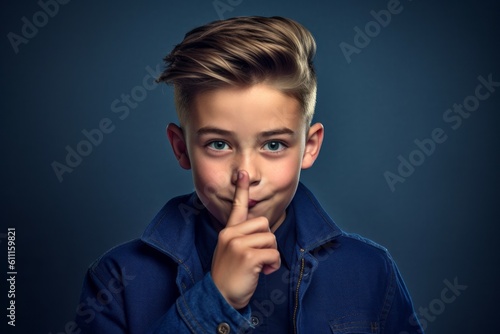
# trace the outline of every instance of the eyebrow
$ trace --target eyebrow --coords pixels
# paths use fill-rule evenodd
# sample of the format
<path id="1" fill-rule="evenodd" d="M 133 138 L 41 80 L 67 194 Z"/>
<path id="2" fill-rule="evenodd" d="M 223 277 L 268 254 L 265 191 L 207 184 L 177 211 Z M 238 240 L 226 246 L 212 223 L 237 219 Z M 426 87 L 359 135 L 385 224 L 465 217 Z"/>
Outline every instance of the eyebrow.
<path id="1" fill-rule="evenodd" d="M 223 136 L 231 136 L 235 134 L 235 132 L 213 127 L 207 126 L 209 127 L 202 127 L 196 131 L 197 136 L 201 136 L 209 134 L 215 134 Z M 259 137 L 265 138 L 283 134 L 292 136 L 296 133 L 288 128 L 284 127 L 280 128 L 266 131 L 259 133 Z"/>
<path id="2" fill-rule="evenodd" d="M 196 131 L 197 136 L 201 136 L 209 134 L 216 134 L 224 136 L 229 136 L 234 134 L 234 132 L 214 127 L 202 127 Z"/>
<path id="3" fill-rule="evenodd" d="M 266 131 L 260 133 L 259 136 L 262 137 L 271 137 L 273 136 L 286 134 L 291 136 L 295 134 L 296 133 L 292 130 L 288 128 L 284 127 L 285 128 L 282 128 Z"/>

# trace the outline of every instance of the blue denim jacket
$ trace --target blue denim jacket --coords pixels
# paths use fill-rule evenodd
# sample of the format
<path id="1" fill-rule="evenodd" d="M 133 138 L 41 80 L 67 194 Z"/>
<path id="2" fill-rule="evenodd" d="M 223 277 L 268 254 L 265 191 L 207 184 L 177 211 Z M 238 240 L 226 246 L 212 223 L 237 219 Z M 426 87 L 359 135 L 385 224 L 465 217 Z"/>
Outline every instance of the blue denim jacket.
<path id="1" fill-rule="evenodd" d="M 76 333 L 250 333 L 252 328 L 251 305 L 242 310 L 236 310 L 227 303 L 215 286 L 209 273 L 204 274 L 194 244 L 194 226 L 199 216 L 208 214 L 194 194 L 171 199 L 156 216 L 141 238 L 116 247 L 106 253 L 90 267 L 86 276 L 75 322 L 71 329 Z M 297 236 L 296 261 L 292 264 L 288 277 L 283 277 L 289 284 L 292 320 L 295 333 L 305 334 L 312 333 L 392 333 L 396 334 L 423 333 L 415 315 L 410 297 L 394 261 L 386 249 L 367 239 L 341 231 L 323 209 L 310 191 L 300 183 L 291 204 L 295 211 Z M 272 316 L 272 299 L 267 301 L 267 316 Z"/>

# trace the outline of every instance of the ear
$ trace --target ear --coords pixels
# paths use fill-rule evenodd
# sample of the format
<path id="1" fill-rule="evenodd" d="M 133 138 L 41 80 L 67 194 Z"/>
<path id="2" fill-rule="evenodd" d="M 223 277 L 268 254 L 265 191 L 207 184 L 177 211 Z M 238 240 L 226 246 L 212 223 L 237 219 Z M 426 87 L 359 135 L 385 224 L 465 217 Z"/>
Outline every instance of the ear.
<path id="1" fill-rule="evenodd" d="M 183 131 L 180 127 L 172 123 L 167 126 L 167 135 L 173 150 L 175 156 L 178 161 L 180 166 L 185 169 L 190 169 L 191 165 L 188 154 L 187 147 L 184 136 Z"/>
<path id="2" fill-rule="evenodd" d="M 312 166 L 319 154 L 323 140 L 324 134 L 324 126 L 320 123 L 315 123 L 314 125 L 310 126 L 309 130 L 307 134 L 307 138 L 303 158 L 301 168 L 304 169 L 310 168 Z"/>

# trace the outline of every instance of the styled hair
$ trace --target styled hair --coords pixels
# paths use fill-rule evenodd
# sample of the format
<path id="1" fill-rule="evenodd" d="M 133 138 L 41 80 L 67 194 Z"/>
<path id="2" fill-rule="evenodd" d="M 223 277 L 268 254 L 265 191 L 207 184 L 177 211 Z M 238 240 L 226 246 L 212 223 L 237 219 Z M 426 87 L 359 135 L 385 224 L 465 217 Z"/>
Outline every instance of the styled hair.
<path id="1" fill-rule="evenodd" d="M 179 120 L 182 126 L 188 116 L 191 105 L 196 95 L 206 91 L 228 87 L 247 87 L 261 83 L 267 84 L 288 95 L 295 97 L 300 103 L 307 127 L 309 126 L 313 117 L 316 100 L 317 80 L 313 64 L 313 59 L 316 49 L 316 44 L 312 35 L 305 27 L 293 20 L 281 17 L 267 17 L 252 16 L 248 17 L 237 17 L 210 23 L 192 30 L 186 34 L 184 40 L 173 49 L 171 53 L 164 58 L 166 68 L 156 81 L 174 85 L 174 96 Z"/>

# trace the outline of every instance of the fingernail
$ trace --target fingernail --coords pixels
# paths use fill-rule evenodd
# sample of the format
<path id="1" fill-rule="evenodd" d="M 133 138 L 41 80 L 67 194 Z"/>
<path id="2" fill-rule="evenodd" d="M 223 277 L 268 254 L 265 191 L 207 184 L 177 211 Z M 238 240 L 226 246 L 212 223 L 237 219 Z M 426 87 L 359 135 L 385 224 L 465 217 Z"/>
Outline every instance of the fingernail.
<path id="1" fill-rule="evenodd" d="M 238 171 L 238 179 L 242 179 L 243 177 L 244 176 L 242 171 Z"/>

